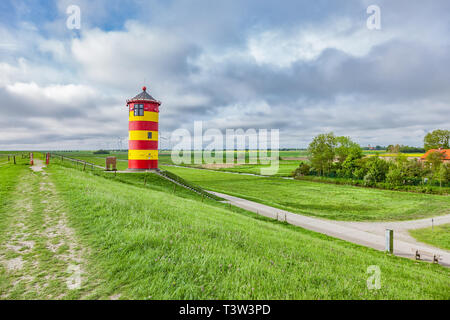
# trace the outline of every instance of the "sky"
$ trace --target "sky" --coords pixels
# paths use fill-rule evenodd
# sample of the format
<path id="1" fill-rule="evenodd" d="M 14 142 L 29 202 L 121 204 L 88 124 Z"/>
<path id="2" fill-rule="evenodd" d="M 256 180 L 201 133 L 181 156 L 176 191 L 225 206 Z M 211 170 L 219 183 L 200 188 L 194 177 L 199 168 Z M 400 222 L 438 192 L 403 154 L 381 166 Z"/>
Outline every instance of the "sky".
<path id="1" fill-rule="evenodd" d="M 424 134 L 435 129 L 450 129 L 450 4 L 449 0 L 419 1 L 346 0 L 284 1 L 246 0 L 171 0 L 167 1 L 93 0 L 1 0 L 0 5 L 0 150 L 76 150 L 126 148 L 128 132 L 126 100 L 138 94 L 144 84 L 152 96 L 161 101 L 160 116 L 161 146 L 165 148 L 173 131 L 179 128 L 192 130 L 194 121 L 202 121 L 205 129 L 279 129 L 281 147 L 305 148 L 316 134 L 328 132 L 348 136 L 363 146 L 398 144 L 422 146 Z M 72 4 L 80 7 L 80 29 L 67 28 L 68 9 Z M 377 5 L 380 9 L 380 29 L 369 29 L 367 7 Z"/>

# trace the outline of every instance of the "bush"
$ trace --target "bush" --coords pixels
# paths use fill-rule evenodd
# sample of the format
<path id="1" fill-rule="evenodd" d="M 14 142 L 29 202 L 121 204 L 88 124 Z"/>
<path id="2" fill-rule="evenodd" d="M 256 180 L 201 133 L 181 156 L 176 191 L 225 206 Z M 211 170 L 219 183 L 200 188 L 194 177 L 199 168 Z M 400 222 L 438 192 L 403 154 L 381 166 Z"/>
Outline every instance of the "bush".
<path id="1" fill-rule="evenodd" d="M 298 168 L 293 172 L 293 176 L 302 176 L 309 175 L 310 173 L 311 166 L 306 163 L 302 162 L 301 162 Z"/>
<path id="2" fill-rule="evenodd" d="M 364 185 L 367 186 L 374 186 L 376 182 L 376 180 L 373 174 L 369 172 L 370 173 L 367 173 L 364 177 Z"/>
<path id="3" fill-rule="evenodd" d="M 354 179 L 361 180 L 363 180 L 365 175 L 366 175 L 366 170 L 363 168 L 358 168 L 354 170 L 353 175 Z"/>
<path id="4" fill-rule="evenodd" d="M 388 162 L 378 157 L 371 157 L 366 163 L 366 164 L 371 181 L 378 182 L 385 181 L 386 177 L 386 173 L 387 174 L 389 170 L 389 166 Z M 366 179 L 366 175 L 364 179 Z"/>
<path id="5" fill-rule="evenodd" d="M 391 168 L 391 169 L 386 176 L 386 182 L 394 186 L 396 186 L 404 184 L 404 176 L 402 170 L 399 168 Z"/>

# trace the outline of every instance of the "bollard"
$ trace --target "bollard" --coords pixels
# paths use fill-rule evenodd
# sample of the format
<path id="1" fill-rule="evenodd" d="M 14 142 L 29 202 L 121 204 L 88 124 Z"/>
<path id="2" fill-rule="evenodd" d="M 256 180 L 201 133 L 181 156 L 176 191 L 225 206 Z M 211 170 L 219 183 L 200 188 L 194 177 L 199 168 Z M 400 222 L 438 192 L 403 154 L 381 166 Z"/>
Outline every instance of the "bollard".
<path id="1" fill-rule="evenodd" d="M 30 153 L 30 165 L 33 166 L 34 164 L 33 157 L 33 153 Z"/>
<path id="2" fill-rule="evenodd" d="M 50 155 L 48 152 L 46 155 L 46 165 L 49 165 Z"/>
<path id="3" fill-rule="evenodd" d="M 386 244 L 386 251 L 392 254 L 394 251 L 393 236 L 394 238 L 393 230 L 389 229 L 387 229 L 385 230 Z"/>
<path id="4" fill-rule="evenodd" d="M 14 164 L 16 164 L 16 157 L 14 155 L 13 158 Z"/>

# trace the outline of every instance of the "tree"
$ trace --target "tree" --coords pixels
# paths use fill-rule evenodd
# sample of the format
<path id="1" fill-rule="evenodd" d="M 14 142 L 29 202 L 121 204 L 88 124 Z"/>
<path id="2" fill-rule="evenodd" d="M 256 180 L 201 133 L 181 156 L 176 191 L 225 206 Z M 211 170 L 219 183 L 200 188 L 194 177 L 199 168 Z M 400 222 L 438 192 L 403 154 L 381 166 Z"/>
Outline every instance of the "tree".
<path id="1" fill-rule="evenodd" d="M 342 136 L 338 136 L 340 137 L 336 137 L 336 142 L 335 153 L 337 157 L 339 162 L 342 163 L 351 155 L 353 159 L 357 159 L 362 158 L 363 153 L 361 148 L 358 144 L 354 142 L 348 137 Z"/>
<path id="2" fill-rule="evenodd" d="M 437 175 L 438 177 L 439 183 L 439 185 L 442 189 L 442 183 L 444 182 L 445 184 L 448 180 L 448 170 L 447 166 L 443 164 L 439 170 Z"/>
<path id="3" fill-rule="evenodd" d="M 323 173 L 328 171 L 335 157 L 336 138 L 332 132 L 331 133 L 321 134 L 315 137 L 308 147 L 309 158 L 314 168 L 315 168 L 319 171 L 319 175 L 322 175 Z"/>
<path id="4" fill-rule="evenodd" d="M 368 178 L 364 180 L 367 180 L 375 182 L 380 182 L 385 180 L 387 172 L 389 171 L 389 166 L 388 162 L 376 156 L 377 157 L 372 157 L 366 162 L 366 166 L 368 170 L 367 176 L 368 174 Z"/>
<path id="5" fill-rule="evenodd" d="M 444 155 L 440 152 L 438 151 L 433 151 L 435 152 L 431 152 L 426 158 L 426 159 L 432 166 L 433 173 L 434 172 L 436 172 L 439 168 L 441 166 Z"/>
<path id="6" fill-rule="evenodd" d="M 427 134 L 424 138 L 424 147 L 427 151 L 431 149 L 438 149 L 440 148 L 449 149 L 450 131 L 448 130 L 442 130 L 438 129 L 431 132 Z"/>
<path id="7" fill-rule="evenodd" d="M 399 153 L 400 151 L 400 145 L 398 144 L 394 145 L 396 146 L 392 145 L 389 145 L 387 149 L 387 152 L 394 153 Z"/>

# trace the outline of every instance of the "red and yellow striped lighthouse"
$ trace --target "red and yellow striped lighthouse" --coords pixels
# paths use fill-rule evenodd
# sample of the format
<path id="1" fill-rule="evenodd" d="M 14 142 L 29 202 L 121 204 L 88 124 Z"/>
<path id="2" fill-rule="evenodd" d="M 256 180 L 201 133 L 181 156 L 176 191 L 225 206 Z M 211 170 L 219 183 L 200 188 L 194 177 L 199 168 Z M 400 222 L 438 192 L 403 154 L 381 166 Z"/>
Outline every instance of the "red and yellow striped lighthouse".
<path id="1" fill-rule="evenodd" d="M 144 85 L 142 92 L 133 98 L 127 101 L 127 105 L 129 110 L 129 139 L 128 170 L 139 170 L 154 169 L 158 168 L 158 129 L 159 107 L 161 103 L 148 94 Z"/>

